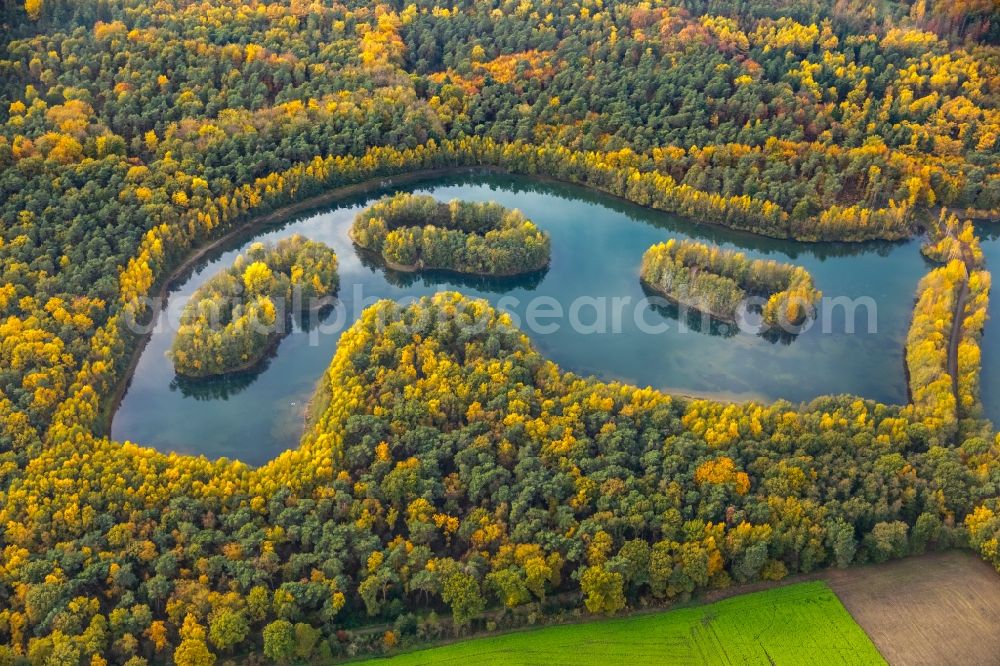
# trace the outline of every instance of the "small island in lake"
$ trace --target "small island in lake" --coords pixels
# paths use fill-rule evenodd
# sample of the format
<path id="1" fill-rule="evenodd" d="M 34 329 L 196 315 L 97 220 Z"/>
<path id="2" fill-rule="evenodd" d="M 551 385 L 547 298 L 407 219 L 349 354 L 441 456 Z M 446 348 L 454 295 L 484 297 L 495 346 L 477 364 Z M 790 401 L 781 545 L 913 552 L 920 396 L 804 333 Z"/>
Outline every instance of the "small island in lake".
<path id="1" fill-rule="evenodd" d="M 550 258 L 550 237 L 540 230 L 518 210 L 508 209 L 496 203 L 478 203 L 455 200 L 444 204 L 430 196 L 404 193 L 382 199 L 357 215 L 351 230 L 351 239 L 361 248 L 379 255 L 391 269 L 410 271 L 437 269 L 484 276 L 511 276 L 540 270 L 548 265 Z"/>
<path id="2" fill-rule="evenodd" d="M 200 378 L 248 370 L 261 361 L 288 330 L 287 314 L 312 309 L 318 299 L 335 294 L 339 285 L 337 257 L 333 250 L 324 244 L 295 235 L 271 245 L 256 242 L 228 268 L 213 276 L 195 292 L 183 311 L 178 332 L 173 342 L 170 354 L 177 375 Z"/>
<path id="3" fill-rule="evenodd" d="M 742 253 L 696 242 L 671 240 L 653 246 L 644 254 L 640 275 L 642 282 L 654 291 L 680 304 L 694 308 L 720 320 L 734 322 L 740 305 L 751 295 L 767 298 L 762 308 L 763 322 L 768 327 L 779 325 L 799 326 L 815 314 L 815 307 L 822 293 L 815 289 L 811 275 L 803 267 L 766 260 L 749 259 Z"/>

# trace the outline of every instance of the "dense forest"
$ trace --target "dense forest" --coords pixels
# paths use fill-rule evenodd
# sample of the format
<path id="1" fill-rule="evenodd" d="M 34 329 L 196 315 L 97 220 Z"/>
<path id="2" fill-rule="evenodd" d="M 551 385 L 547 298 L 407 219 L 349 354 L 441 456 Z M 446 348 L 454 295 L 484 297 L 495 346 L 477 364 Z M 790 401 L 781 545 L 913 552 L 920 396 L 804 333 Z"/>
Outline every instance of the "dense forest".
<path id="1" fill-rule="evenodd" d="M 979 349 L 990 277 L 960 251 L 921 284 L 906 352 L 913 403 L 893 407 L 842 395 L 800 406 L 683 401 L 656 392 L 573 377 L 543 360 L 501 314 L 450 293 L 405 309 L 385 302 L 368 312 L 338 346 L 303 444 L 257 470 L 233 461 L 168 454 L 102 437 L 107 415 L 138 341 L 126 324 L 145 315 L 143 299 L 194 249 L 257 216 L 332 188 L 406 172 L 483 165 L 581 183 L 642 204 L 754 233 L 811 240 L 901 239 L 935 223 L 942 207 L 968 218 L 1000 208 L 999 18 L 994 3 L 981 0 L 691 0 L 609 3 L 598 0 L 379 3 L 135 2 L 28 0 L 0 6 L 0 608 L 0 663 L 91 664 L 306 662 L 385 649 L 475 628 L 530 624 L 579 606 L 596 613 L 692 595 L 705 588 L 969 543 L 1000 568 L 1000 442 L 978 416 Z M 489 325 L 472 334 L 458 324 L 475 314 Z M 381 330 L 370 323 L 377 314 L 399 324 Z M 426 314 L 440 316 L 441 326 L 420 329 Z"/>
<path id="2" fill-rule="evenodd" d="M 351 238 L 360 248 L 376 253 L 397 270 L 437 269 L 479 275 L 508 276 L 540 270 L 550 262 L 550 243 L 548 235 L 539 230 L 517 210 L 509 210 L 496 203 L 477 203 L 454 200 L 447 203 L 439 202 L 430 196 L 401 193 L 378 201 L 357 215 L 351 229 Z"/>
<path id="3" fill-rule="evenodd" d="M 748 296 L 757 295 L 764 299 L 761 305 L 762 323 L 768 329 L 779 327 L 789 332 L 803 324 L 807 318 L 814 317 L 816 306 L 822 295 L 814 286 L 811 275 L 802 267 L 779 263 L 772 260 L 753 260 L 738 252 L 691 241 L 673 239 L 653 246 L 644 254 L 640 271 L 640 279 L 655 291 L 686 307 L 690 307 L 727 321 L 734 322 L 741 306 L 747 307 Z"/>
<path id="4" fill-rule="evenodd" d="M 316 309 L 325 303 L 323 298 L 335 294 L 339 285 L 336 253 L 323 244 L 295 235 L 270 246 L 257 242 L 246 253 L 238 256 L 231 267 L 212 277 L 194 293 L 183 311 L 170 354 L 177 374 L 189 377 L 205 377 L 247 369 L 258 363 L 287 330 L 294 314 Z"/>

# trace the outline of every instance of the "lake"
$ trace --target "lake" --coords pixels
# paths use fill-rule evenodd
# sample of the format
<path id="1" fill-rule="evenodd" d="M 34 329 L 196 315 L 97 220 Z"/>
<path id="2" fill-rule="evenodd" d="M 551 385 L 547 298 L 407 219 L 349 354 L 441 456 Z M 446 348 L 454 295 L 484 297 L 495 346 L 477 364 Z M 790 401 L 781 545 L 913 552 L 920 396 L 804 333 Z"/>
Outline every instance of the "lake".
<path id="1" fill-rule="evenodd" d="M 988 310 L 989 318 L 985 327 L 983 339 L 981 344 L 982 358 L 981 392 L 986 417 L 992 421 L 994 425 L 1000 424 L 1000 357 L 1000 298 L 1000 291 L 993 289 L 990 296 L 990 302 Z M 981 240 L 986 268 L 991 272 L 995 285 L 1000 284 L 997 269 L 1000 265 L 1000 226 L 996 223 L 977 224 L 977 232 Z"/>
<path id="2" fill-rule="evenodd" d="M 919 242 L 848 244 L 809 244 L 769 239 L 685 220 L 574 186 L 486 172 L 464 172 L 410 184 L 399 189 L 429 194 L 441 200 L 495 201 L 520 210 L 551 236 L 552 260 L 546 272 L 510 279 L 468 279 L 446 274 L 401 274 L 387 271 L 354 248 L 346 235 L 355 215 L 375 198 L 398 190 L 388 185 L 340 201 L 323 210 L 253 231 L 212 252 L 173 285 L 160 324 L 151 336 L 112 423 L 111 437 L 178 452 L 236 459 L 257 465 L 296 445 L 302 431 L 304 408 L 336 349 L 340 332 L 354 321 L 365 305 L 382 298 L 410 298 L 450 289 L 487 299 L 525 324 L 531 312 L 537 325 L 525 329 L 539 351 L 568 371 L 686 394 L 732 400 L 808 400 L 821 395 L 848 393 L 900 405 L 907 399 L 903 360 L 904 344 L 918 282 L 931 266 L 919 253 Z M 245 247 L 256 240 L 272 241 L 295 233 L 326 243 L 337 251 L 341 284 L 337 309 L 299 321 L 264 366 L 246 375 L 194 382 L 177 379 L 167 355 L 175 329 L 161 323 L 177 316 L 193 292 L 209 277 L 228 266 Z M 767 338 L 649 303 L 637 276 L 643 252 L 651 245 L 672 238 L 691 239 L 743 250 L 750 256 L 798 264 L 809 270 L 826 298 L 845 298 L 858 305 L 851 316 L 844 307 L 822 308 L 813 326 L 796 337 Z M 984 371 L 984 391 L 994 403 L 1000 400 L 1000 376 Z M 1000 263 L 1000 240 L 989 246 L 991 266 Z M 988 327 L 987 339 L 1000 344 L 1000 332 Z M 550 316 L 560 306 L 564 317 Z"/>

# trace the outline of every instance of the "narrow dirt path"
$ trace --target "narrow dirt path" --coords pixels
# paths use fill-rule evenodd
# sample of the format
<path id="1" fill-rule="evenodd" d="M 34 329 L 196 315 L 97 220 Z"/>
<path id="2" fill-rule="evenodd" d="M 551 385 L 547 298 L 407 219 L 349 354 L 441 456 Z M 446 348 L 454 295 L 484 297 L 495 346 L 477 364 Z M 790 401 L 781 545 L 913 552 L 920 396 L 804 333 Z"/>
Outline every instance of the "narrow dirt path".
<path id="1" fill-rule="evenodd" d="M 947 365 L 948 371 L 952 378 L 953 391 L 957 407 L 959 399 L 958 372 L 958 350 L 962 335 L 965 315 L 965 307 L 969 293 L 968 279 L 963 279 L 953 315 L 953 322 L 949 342 Z"/>
<path id="2" fill-rule="evenodd" d="M 952 386 L 957 410 L 960 401 L 958 367 L 958 352 L 964 326 L 966 307 L 969 294 L 969 277 L 975 268 L 972 252 L 967 244 L 963 243 L 961 247 L 962 260 L 966 270 L 966 277 L 962 280 L 953 315 L 953 321 L 949 341 L 947 364 L 947 369 L 952 378 Z"/>

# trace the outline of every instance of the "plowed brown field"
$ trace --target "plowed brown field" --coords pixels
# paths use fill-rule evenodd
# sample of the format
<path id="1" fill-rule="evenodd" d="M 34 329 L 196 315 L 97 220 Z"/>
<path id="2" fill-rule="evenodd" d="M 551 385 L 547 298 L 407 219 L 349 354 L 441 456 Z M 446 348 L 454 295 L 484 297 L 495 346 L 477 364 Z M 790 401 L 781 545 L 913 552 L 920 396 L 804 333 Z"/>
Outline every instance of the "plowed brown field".
<path id="1" fill-rule="evenodd" d="M 953 551 L 909 558 L 881 565 L 830 571 L 822 575 L 857 622 L 867 633 L 887 661 L 894 666 L 924 665 L 933 666 L 959 665 L 980 666 L 1000 663 L 1000 576 L 986 563 L 971 553 Z"/>

